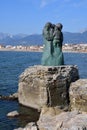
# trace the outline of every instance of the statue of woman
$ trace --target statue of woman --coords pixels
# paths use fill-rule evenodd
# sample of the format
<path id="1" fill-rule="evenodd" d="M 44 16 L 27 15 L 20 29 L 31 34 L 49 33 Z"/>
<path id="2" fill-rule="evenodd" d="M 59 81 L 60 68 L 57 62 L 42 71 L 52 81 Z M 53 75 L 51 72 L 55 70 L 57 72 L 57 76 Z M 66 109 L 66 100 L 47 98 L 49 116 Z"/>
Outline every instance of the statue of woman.
<path id="1" fill-rule="evenodd" d="M 44 47 L 42 59 L 42 65 L 48 66 L 52 66 L 63 65 L 64 63 L 62 49 L 63 35 L 61 31 L 62 27 L 62 24 L 59 24 L 55 25 L 49 22 L 47 23 L 46 24 L 43 30 L 44 43 Z"/>
<path id="2" fill-rule="evenodd" d="M 63 27 L 61 23 L 59 23 L 55 25 L 54 34 L 53 33 L 54 38 L 53 39 L 54 53 L 54 65 L 64 65 L 64 59 L 62 51 L 62 47 L 63 37 L 63 33 L 61 32 L 62 28 Z"/>
<path id="3" fill-rule="evenodd" d="M 51 64 L 52 60 L 53 46 L 53 36 L 54 30 L 53 25 L 49 22 L 45 24 L 43 31 L 43 36 L 44 40 L 43 38 L 44 42 L 44 47 L 42 59 L 42 65 L 46 65 L 50 66 L 52 63 Z"/>

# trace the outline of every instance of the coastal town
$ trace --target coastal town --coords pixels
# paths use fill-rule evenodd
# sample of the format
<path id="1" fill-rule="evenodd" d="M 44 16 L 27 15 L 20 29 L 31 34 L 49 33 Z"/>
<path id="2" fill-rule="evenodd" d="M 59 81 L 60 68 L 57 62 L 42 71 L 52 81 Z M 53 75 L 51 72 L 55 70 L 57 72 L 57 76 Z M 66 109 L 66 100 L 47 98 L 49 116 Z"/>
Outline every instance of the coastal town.
<path id="1" fill-rule="evenodd" d="M 9 45 L 4 46 L 3 44 L 0 44 L 0 51 L 31 51 L 42 52 L 44 47 L 44 46 L 37 45 L 37 46 L 32 45 L 32 46 L 19 45 L 15 46 Z M 65 52 L 82 52 L 87 53 L 87 44 L 82 44 L 84 43 L 78 44 L 71 44 L 65 43 L 64 45 L 63 43 L 62 50 Z"/>

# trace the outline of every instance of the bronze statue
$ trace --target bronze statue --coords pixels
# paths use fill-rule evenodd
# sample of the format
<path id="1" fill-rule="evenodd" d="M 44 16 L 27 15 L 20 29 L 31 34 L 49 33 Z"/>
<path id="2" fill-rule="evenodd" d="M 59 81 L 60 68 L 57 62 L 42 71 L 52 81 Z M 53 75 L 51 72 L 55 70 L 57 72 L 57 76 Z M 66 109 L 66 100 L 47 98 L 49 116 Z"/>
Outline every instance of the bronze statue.
<path id="1" fill-rule="evenodd" d="M 63 34 L 61 30 L 62 30 L 62 26 L 63 27 L 61 23 L 59 23 L 55 25 L 49 22 L 45 24 L 43 31 L 44 43 L 44 47 L 42 59 L 42 65 L 47 66 L 53 66 L 64 65 L 64 59 L 62 51 L 62 50 Z"/>

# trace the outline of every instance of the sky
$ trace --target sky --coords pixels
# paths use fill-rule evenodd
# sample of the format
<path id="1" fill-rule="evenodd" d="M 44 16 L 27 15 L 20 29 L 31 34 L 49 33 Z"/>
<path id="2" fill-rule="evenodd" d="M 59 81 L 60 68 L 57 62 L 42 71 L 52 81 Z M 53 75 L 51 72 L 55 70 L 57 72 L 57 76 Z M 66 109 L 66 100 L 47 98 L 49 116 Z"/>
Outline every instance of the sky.
<path id="1" fill-rule="evenodd" d="M 22 33 L 25 34 L 41 34 L 44 26 L 47 22 L 50 22 L 54 24 L 61 23 L 63 24 L 63 31 L 70 32 L 81 32 L 85 30 L 87 30 L 87 0 L 0 0 L 0 32 L 14 34 Z"/>

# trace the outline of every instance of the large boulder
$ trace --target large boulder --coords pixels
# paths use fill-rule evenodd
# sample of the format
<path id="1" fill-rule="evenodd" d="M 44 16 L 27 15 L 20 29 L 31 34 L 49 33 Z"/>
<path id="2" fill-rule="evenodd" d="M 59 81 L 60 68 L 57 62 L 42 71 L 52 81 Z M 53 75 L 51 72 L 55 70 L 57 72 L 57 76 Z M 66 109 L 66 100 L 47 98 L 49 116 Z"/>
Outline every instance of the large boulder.
<path id="1" fill-rule="evenodd" d="M 37 109 L 39 109 L 45 105 L 50 106 L 64 106 L 68 104 L 69 99 L 68 90 L 71 82 L 72 82 L 76 81 L 79 77 L 78 73 L 78 69 L 77 66 L 73 65 L 57 66 L 41 66 L 37 65 L 37 66 L 30 67 L 25 70 L 20 76 L 19 80 L 18 97 L 19 103 L 21 103 L 23 105 Z"/>
<path id="2" fill-rule="evenodd" d="M 76 110 L 83 111 L 87 112 L 87 79 L 80 79 L 75 82 L 71 83 L 69 92 L 70 98 L 70 104 L 71 110 Z"/>
<path id="3" fill-rule="evenodd" d="M 50 115 L 46 114 L 48 115 L 44 114 L 45 115 L 41 114 L 41 115 L 38 122 L 37 123 L 39 129 L 37 130 L 87 130 L 87 114 L 83 113 L 78 113 L 78 111 L 73 111 L 71 112 L 62 112 L 61 114 L 57 115 L 52 115 L 52 117 L 50 113 Z"/>

